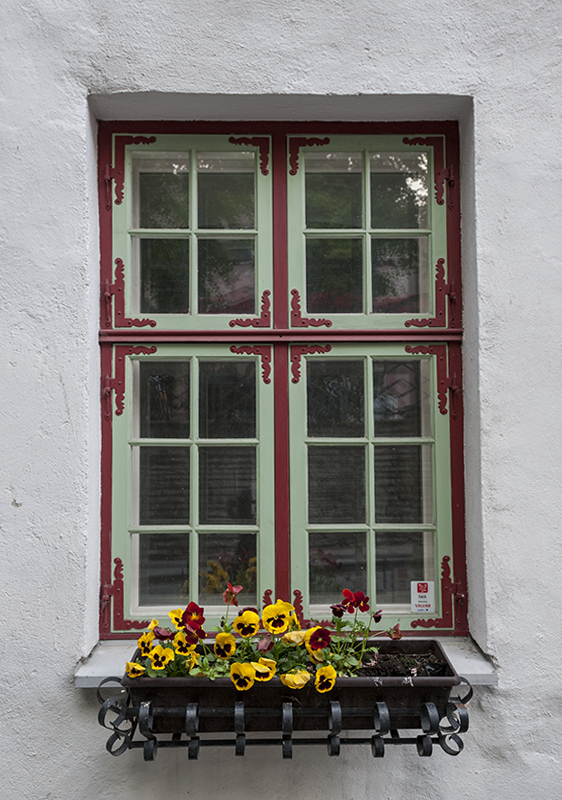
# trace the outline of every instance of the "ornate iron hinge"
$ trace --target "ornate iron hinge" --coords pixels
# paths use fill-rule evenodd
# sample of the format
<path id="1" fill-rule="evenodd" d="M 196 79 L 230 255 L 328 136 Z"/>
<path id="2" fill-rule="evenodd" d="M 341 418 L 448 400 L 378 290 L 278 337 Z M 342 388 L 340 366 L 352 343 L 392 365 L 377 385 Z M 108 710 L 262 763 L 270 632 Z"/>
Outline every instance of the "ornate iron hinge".
<path id="1" fill-rule="evenodd" d="M 106 374 L 102 379 L 102 396 L 105 408 L 104 416 L 107 421 L 111 421 L 111 391 L 115 391 L 116 416 L 122 415 L 124 408 L 125 378 L 125 357 L 131 355 L 149 355 L 157 352 L 157 347 L 119 345 L 115 347 L 115 377 Z"/>
<path id="2" fill-rule="evenodd" d="M 125 316 L 125 302 L 124 263 L 121 258 L 115 258 L 115 279 L 113 283 L 108 280 L 105 281 L 103 289 L 106 307 L 106 318 L 105 323 L 107 328 L 112 328 L 112 298 L 115 297 L 115 327 L 142 327 L 146 326 L 155 327 L 157 323 L 153 320 L 146 318 L 141 319 L 135 318 L 129 318 Z"/>
<path id="3" fill-rule="evenodd" d="M 114 558 L 114 572 L 113 577 L 115 581 L 111 584 L 104 583 L 101 588 L 100 611 L 101 630 L 107 633 L 111 632 L 111 601 L 113 598 L 113 630 L 120 631 L 141 630 L 147 627 L 150 621 L 146 620 L 139 621 L 125 619 L 124 614 L 124 593 L 123 570 L 123 561 L 119 558 Z"/>

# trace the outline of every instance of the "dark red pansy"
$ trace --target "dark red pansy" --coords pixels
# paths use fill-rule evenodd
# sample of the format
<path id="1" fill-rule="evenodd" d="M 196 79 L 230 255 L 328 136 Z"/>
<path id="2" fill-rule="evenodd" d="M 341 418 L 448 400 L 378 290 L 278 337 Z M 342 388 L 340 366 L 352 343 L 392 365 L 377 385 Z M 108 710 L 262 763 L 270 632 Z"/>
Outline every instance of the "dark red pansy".
<path id="1" fill-rule="evenodd" d="M 204 613 L 204 609 L 198 606 L 195 602 L 191 601 L 183 613 L 182 618 L 183 624 L 187 627 L 188 625 L 197 626 L 202 626 L 205 621 Z"/>
<path id="2" fill-rule="evenodd" d="M 172 632 L 168 629 L 158 626 L 153 629 L 153 633 L 155 638 L 162 641 L 172 639 L 174 638 L 177 632 Z"/>
<path id="3" fill-rule="evenodd" d="M 327 629 L 323 628 L 319 628 L 311 634 L 309 641 L 309 645 L 312 650 L 318 650 L 323 649 L 329 646 L 331 642 L 331 634 Z"/>
<path id="4" fill-rule="evenodd" d="M 227 581 L 227 587 L 223 594 L 223 600 L 226 605 L 231 605 L 238 606 L 237 594 L 244 588 L 240 585 L 233 586 Z"/>

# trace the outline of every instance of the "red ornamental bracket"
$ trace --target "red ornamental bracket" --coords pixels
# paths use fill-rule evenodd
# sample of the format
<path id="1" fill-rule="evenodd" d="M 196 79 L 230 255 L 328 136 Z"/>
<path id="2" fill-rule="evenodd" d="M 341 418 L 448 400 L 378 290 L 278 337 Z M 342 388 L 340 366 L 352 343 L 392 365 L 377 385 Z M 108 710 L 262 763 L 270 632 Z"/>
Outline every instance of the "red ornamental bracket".
<path id="1" fill-rule="evenodd" d="M 297 289 L 292 289 L 291 292 L 292 297 L 291 302 L 291 325 L 294 327 L 318 327 L 322 326 L 331 327 L 333 323 L 331 320 L 324 318 L 310 318 L 301 316 L 301 299 L 300 294 Z"/>
<path id="2" fill-rule="evenodd" d="M 441 585 L 442 607 L 442 615 L 440 618 L 424 619 L 418 619 L 411 622 L 412 628 L 452 628 L 454 623 L 453 614 L 453 598 L 456 598 L 459 602 L 464 602 L 466 596 L 460 583 L 455 584 L 451 579 L 450 556 L 444 556 L 441 565 Z"/>
<path id="3" fill-rule="evenodd" d="M 299 164 L 299 152 L 301 147 L 318 146 L 323 146 L 330 143 L 330 139 L 326 137 L 322 139 L 318 138 L 305 138 L 297 137 L 289 139 L 289 163 L 290 167 L 289 174 L 294 175 L 298 174 Z"/>
<path id="4" fill-rule="evenodd" d="M 106 193 L 106 208 L 109 212 L 111 208 L 111 181 L 115 180 L 115 202 L 118 206 L 123 202 L 124 192 L 124 176 L 125 148 L 127 145 L 152 144 L 156 142 L 156 137 L 121 135 L 122 136 L 115 136 L 114 168 L 107 164 L 105 169 L 104 178 Z"/>
<path id="5" fill-rule="evenodd" d="M 100 613 L 102 624 L 102 630 L 106 633 L 111 632 L 111 619 L 110 608 L 111 600 L 113 597 L 113 631 L 119 631 L 140 630 L 145 628 L 149 625 L 150 620 L 137 621 L 124 619 L 124 593 L 123 570 L 123 561 L 119 558 L 114 558 L 115 567 L 113 576 L 114 580 L 112 584 L 105 584 L 102 588 Z"/>
<path id="6" fill-rule="evenodd" d="M 248 318 L 244 319 L 238 318 L 230 321 L 229 323 L 230 327 L 240 326 L 243 327 L 253 327 L 268 328 L 271 324 L 271 312 L 270 314 L 271 304 L 270 299 L 271 291 L 265 290 L 262 295 L 261 309 L 261 313 L 260 317 Z"/>
<path id="7" fill-rule="evenodd" d="M 269 157 L 269 151 L 270 141 L 268 137 L 237 137 L 231 136 L 229 139 L 230 144 L 251 146 L 259 148 L 260 158 L 260 170 L 263 175 L 268 175 L 269 173 L 268 167 Z"/>
<path id="8" fill-rule="evenodd" d="M 434 153 L 434 181 L 436 202 L 442 206 L 444 202 L 444 189 L 445 181 L 451 188 L 454 184 L 454 174 L 452 166 L 446 168 L 444 158 L 444 141 L 442 137 L 418 137 L 412 138 L 404 137 L 403 143 L 411 146 L 416 145 L 429 147 L 433 147 Z M 449 198 L 448 208 L 453 211 L 453 203 Z"/>
<path id="9" fill-rule="evenodd" d="M 436 267 L 435 294 L 435 301 L 436 315 L 434 318 L 412 319 L 406 321 L 404 326 L 409 327 L 413 326 L 418 327 L 446 327 L 447 323 L 446 306 L 446 298 L 448 295 L 451 306 L 456 302 L 456 295 L 453 283 L 447 284 L 444 277 L 445 273 L 444 269 L 445 259 L 440 258 L 437 262 Z M 455 324 L 451 307 L 451 325 Z"/>
<path id="10" fill-rule="evenodd" d="M 271 383 L 271 345 L 258 345 L 254 346 L 248 345 L 244 345 L 238 346 L 232 345 L 230 349 L 232 353 L 239 354 L 258 355 L 261 357 L 262 375 L 263 382 L 267 384 Z"/>
<path id="11" fill-rule="evenodd" d="M 125 301 L 124 296 L 125 292 L 124 275 L 124 263 L 122 259 L 118 258 L 114 260 L 116 265 L 115 274 L 115 281 L 111 285 L 108 280 L 105 282 L 104 293 L 106 304 L 106 328 L 112 328 L 112 297 L 115 297 L 115 328 L 132 327 L 143 327 L 148 325 L 152 327 L 156 326 L 156 321 L 146 318 L 141 319 L 135 318 L 127 318 L 125 315 Z"/>
<path id="12" fill-rule="evenodd" d="M 135 346 L 120 345 L 115 347 L 115 377 L 111 378 L 108 374 L 104 377 L 102 392 L 105 402 L 105 420 L 111 421 L 111 390 L 115 391 L 116 416 L 122 416 L 124 409 L 125 379 L 125 360 L 127 356 L 144 354 L 149 355 L 157 352 L 157 347 Z"/>
<path id="13" fill-rule="evenodd" d="M 331 351 L 331 345 L 326 345 L 314 344 L 312 345 L 295 345 L 291 347 L 291 361 L 292 383 L 298 383 L 301 375 L 301 359 L 304 354 L 325 353 Z"/>
<path id="14" fill-rule="evenodd" d="M 273 603 L 272 597 L 273 591 L 270 589 L 268 589 L 264 591 L 263 600 L 263 605 L 264 607 L 269 605 Z"/>
<path id="15" fill-rule="evenodd" d="M 447 393 L 450 388 L 454 392 L 458 391 L 458 387 L 454 385 L 448 375 L 447 362 L 447 346 L 443 344 L 429 346 L 423 345 L 414 346 L 408 345 L 405 348 L 406 352 L 414 355 L 423 354 L 435 355 L 437 359 L 438 406 L 441 414 L 447 414 Z M 452 417 L 456 420 L 456 412 Z"/>

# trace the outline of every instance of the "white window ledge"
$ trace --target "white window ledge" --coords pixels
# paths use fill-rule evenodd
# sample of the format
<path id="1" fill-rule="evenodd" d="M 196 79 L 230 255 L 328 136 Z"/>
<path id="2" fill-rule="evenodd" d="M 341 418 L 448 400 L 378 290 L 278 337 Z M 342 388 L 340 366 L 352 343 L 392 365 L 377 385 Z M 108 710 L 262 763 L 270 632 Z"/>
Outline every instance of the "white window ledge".
<path id="1" fill-rule="evenodd" d="M 96 688 L 102 679 L 111 676 L 123 676 L 126 661 L 130 660 L 135 648 L 135 640 L 114 640 L 99 642 L 88 657 L 78 665 L 75 671 L 75 688 Z M 498 682 L 497 674 L 492 664 L 482 653 L 472 640 L 468 638 L 454 638 L 442 637 L 439 641 L 458 674 L 466 678 L 472 686 L 484 685 L 489 686 L 496 686 Z"/>

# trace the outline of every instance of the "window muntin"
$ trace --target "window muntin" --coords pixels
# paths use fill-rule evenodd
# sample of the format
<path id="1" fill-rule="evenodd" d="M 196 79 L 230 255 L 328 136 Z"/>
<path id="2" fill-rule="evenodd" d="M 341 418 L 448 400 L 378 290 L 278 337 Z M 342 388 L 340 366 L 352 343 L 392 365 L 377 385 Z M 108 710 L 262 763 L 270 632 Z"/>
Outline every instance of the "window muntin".
<path id="1" fill-rule="evenodd" d="M 154 324 L 155 356 L 127 357 L 126 414 L 114 418 L 113 556 L 125 562 L 125 615 L 135 619 L 161 614 L 191 596 L 219 610 L 225 575 L 249 587 L 242 603 L 255 604 L 275 582 L 275 472 L 274 426 L 283 422 L 274 412 L 274 376 L 288 357 L 291 449 L 291 585 L 305 593 L 305 612 L 325 615 L 342 581 L 364 591 L 408 627 L 410 579 L 435 579 L 438 598 L 440 567 L 453 554 L 449 425 L 456 395 L 448 395 L 449 408 L 443 412 L 442 366 L 447 336 L 433 353 L 430 328 L 412 333 L 429 333 L 421 356 L 405 355 L 407 338 L 394 345 L 384 340 L 384 331 L 407 331 L 413 317 L 436 315 L 438 304 L 435 265 L 442 261 L 442 283 L 450 278 L 447 243 L 447 205 L 438 202 L 435 140 L 397 135 L 331 136 L 329 146 L 301 146 L 299 169 L 287 173 L 288 256 L 286 289 L 289 307 L 296 288 L 303 316 L 329 317 L 330 329 L 318 320 L 288 321 L 297 332 L 263 340 L 251 319 L 242 320 L 244 339 L 270 350 L 271 384 L 264 384 L 263 356 L 231 355 L 230 342 L 239 344 L 232 317 L 258 317 L 265 290 L 271 298 L 272 318 L 263 325 L 272 329 L 282 280 L 272 266 L 279 253 L 272 248 L 273 150 L 265 174 L 258 145 L 232 145 L 231 136 L 157 135 L 155 143 L 126 145 L 124 203 L 113 205 L 113 257 L 124 261 L 125 316 L 149 316 Z M 301 361 L 302 380 L 291 380 L 291 361 L 301 324 L 329 344 L 330 356 L 308 353 Z M 250 362 L 256 391 L 252 414 L 232 386 L 245 362 Z M 321 389 L 327 380 L 339 385 L 338 405 L 326 408 Z M 164 418 L 155 412 L 164 394 L 173 408 Z M 232 339 L 213 345 L 212 331 L 231 331 Z M 369 344 L 351 343 L 355 330 L 373 338 Z M 176 345 L 157 338 L 162 331 L 177 331 Z M 224 501 L 238 479 L 239 503 Z M 152 326 L 138 332 L 149 342 Z M 181 475 L 165 479 L 170 467 Z M 435 616 L 444 613 L 439 598 Z M 333 563 L 342 574 L 334 580 Z"/>

